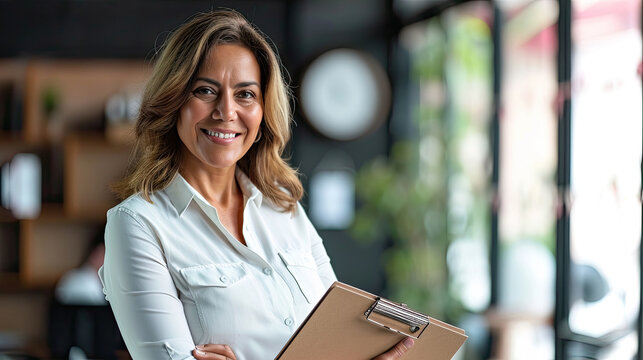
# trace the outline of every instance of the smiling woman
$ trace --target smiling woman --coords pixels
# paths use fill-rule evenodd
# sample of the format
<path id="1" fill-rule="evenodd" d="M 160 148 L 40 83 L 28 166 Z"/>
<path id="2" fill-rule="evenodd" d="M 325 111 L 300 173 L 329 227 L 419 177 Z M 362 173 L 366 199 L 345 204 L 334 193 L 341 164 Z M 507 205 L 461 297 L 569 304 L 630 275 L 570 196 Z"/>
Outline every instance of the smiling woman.
<path id="1" fill-rule="evenodd" d="M 139 191 L 146 200 L 156 190 L 164 188 L 171 182 L 181 165 L 183 144 L 176 131 L 181 112 L 187 109 L 195 97 L 222 109 L 219 94 L 222 90 L 222 80 L 207 76 L 213 61 L 212 57 L 213 49 L 223 47 L 241 48 L 239 56 L 245 56 L 246 66 L 256 66 L 260 74 L 247 73 L 255 79 L 237 80 L 233 89 L 253 91 L 263 112 L 261 140 L 248 149 L 237 165 L 265 195 L 279 207 L 291 212 L 295 210 L 296 204 L 303 194 L 303 189 L 295 171 L 280 157 L 290 137 L 292 117 L 290 112 L 289 91 L 283 80 L 280 62 L 270 46 L 260 33 L 239 14 L 233 11 L 219 11 L 198 15 L 175 32 L 168 40 L 155 66 L 153 74 L 146 87 L 136 128 L 136 159 L 128 176 L 113 186 L 123 199 Z M 238 99 L 250 95 L 244 91 L 236 93 Z M 249 81 L 259 84 L 252 90 Z M 242 68 L 236 68 L 237 76 Z"/>
<path id="2" fill-rule="evenodd" d="M 245 239 L 241 228 L 243 215 L 242 194 L 238 187 L 224 189 L 222 194 L 219 189 L 213 187 L 212 175 L 233 174 L 237 162 L 246 154 L 257 138 L 263 115 L 263 101 L 260 84 L 260 68 L 251 51 L 244 46 L 231 44 L 217 45 L 210 49 L 197 75 L 192 95 L 181 108 L 177 127 L 178 135 L 186 149 L 182 153 L 180 172 L 183 177 L 213 205 L 230 209 L 230 211 L 219 214 L 224 227 L 238 240 L 245 245 Z M 225 182 L 229 185 L 235 182 Z"/>
<path id="3" fill-rule="evenodd" d="M 275 356 L 336 278 L 321 239 L 298 203 L 303 191 L 296 172 L 280 157 L 290 137 L 291 117 L 287 87 L 283 81 L 278 58 L 261 34 L 235 11 L 217 11 L 198 15 L 177 30 L 168 40 L 145 91 L 136 127 L 135 160 L 128 175 L 114 186 L 125 200 L 107 212 L 105 264 L 98 272 L 129 351 L 134 359 L 267 359 Z M 409 346 L 401 343 L 377 359 L 398 359 Z"/>
<path id="4" fill-rule="evenodd" d="M 263 102 L 260 84 L 260 73 L 259 66 L 251 51 L 242 45 L 218 45 L 210 50 L 197 76 L 192 95 L 180 111 L 180 116 L 177 127 L 180 139 L 189 151 L 185 152 L 182 167 L 183 172 L 193 173 L 201 168 L 209 168 L 224 169 L 232 167 L 241 159 L 253 144 L 258 134 L 263 114 Z"/>

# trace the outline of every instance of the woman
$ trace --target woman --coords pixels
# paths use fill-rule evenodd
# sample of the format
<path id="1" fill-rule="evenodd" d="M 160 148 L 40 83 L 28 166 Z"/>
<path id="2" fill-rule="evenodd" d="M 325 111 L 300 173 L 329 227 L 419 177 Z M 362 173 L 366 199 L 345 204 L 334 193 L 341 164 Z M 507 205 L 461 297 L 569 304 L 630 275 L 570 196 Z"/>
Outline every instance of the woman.
<path id="1" fill-rule="evenodd" d="M 216 11 L 198 15 L 170 36 L 157 62 L 144 94 L 136 129 L 136 161 L 131 171 L 115 188 L 125 200 L 109 211 L 107 216 L 105 264 L 99 273 L 107 295 L 128 348 L 134 359 L 272 359 L 336 278 L 321 240 L 298 203 L 304 191 L 296 173 L 280 156 L 290 136 L 291 118 L 287 88 L 283 81 L 279 60 L 265 39 L 239 14 L 233 11 Z M 396 359 L 408 346 L 401 343 L 378 359 Z"/>

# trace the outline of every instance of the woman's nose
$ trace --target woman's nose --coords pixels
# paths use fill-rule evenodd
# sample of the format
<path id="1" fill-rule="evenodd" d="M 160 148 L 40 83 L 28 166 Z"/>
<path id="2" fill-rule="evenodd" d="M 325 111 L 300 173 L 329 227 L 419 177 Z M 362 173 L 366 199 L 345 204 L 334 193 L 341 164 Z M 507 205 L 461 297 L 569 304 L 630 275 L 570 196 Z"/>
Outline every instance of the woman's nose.
<path id="1" fill-rule="evenodd" d="M 236 119 L 236 103 L 235 103 L 232 95 L 222 94 L 216 102 L 214 112 L 213 110 L 212 117 L 215 119 L 219 119 L 225 121 L 230 121 Z"/>

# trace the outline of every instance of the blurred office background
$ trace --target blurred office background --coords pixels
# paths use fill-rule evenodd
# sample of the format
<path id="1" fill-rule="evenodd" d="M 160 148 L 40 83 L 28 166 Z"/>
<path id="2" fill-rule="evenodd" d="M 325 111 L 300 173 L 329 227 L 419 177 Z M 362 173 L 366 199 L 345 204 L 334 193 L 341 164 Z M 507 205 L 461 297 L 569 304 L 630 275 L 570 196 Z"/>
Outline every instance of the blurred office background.
<path id="1" fill-rule="evenodd" d="M 641 236 L 642 76 L 641 0 L 515 0 L 481 1 L 432 0 L 44 1 L 0 0 L 0 151 L 2 203 L 0 210 L 0 359 L 55 358 L 127 358 L 108 308 L 101 298 L 92 269 L 99 265 L 105 211 L 117 202 L 107 187 L 127 166 L 138 99 L 153 60 L 167 35 L 194 13 L 220 7 L 238 9 L 267 34 L 278 49 L 296 94 L 294 135 L 288 150 L 292 165 L 300 169 L 307 193 L 302 202 L 323 237 L 339 280 L 396 300 L 465 329 L 470 337 L 456 359 L 643 359 L 641 308 Z"/>

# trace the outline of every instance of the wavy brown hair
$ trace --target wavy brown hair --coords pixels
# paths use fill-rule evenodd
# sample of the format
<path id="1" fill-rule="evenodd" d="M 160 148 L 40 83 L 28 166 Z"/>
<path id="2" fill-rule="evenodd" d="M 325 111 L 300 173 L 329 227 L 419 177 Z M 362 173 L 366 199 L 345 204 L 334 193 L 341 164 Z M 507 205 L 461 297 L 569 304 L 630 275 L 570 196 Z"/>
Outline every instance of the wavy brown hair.
<path id="1" fill-rule="evenodd" d="M 236 11 L 220 10 L 198 14 L 180 27 L 167 39 L 143 94 L 140 113 L 137 120 L 135 131 L 136 136 L 133 159 L 127 175 L 112 186 L 122 199 L 139 192 L 149 202 L 151 194 L 168 186 L 180 169 L 182 144 L 177 132 L 177 125 L 180 109 L 188 100 L 193 81 L 208 52 L 212 47 L 222 44 L 236 44 L 244 46 L 252 51 L 260 67 L 261 85 L 264 101 L 264 116 L 260 129 L 261 137 L 236 164 L 242 170 L 265 196 L 285 212 L 294 212 L 297 203 L 303 194 L 303 188 L 296 171 L 281 157 L 290 138 L 292 117 L 290 106 L 290 92 L 282 73 L 280 60 L 261 32 Z"/>

